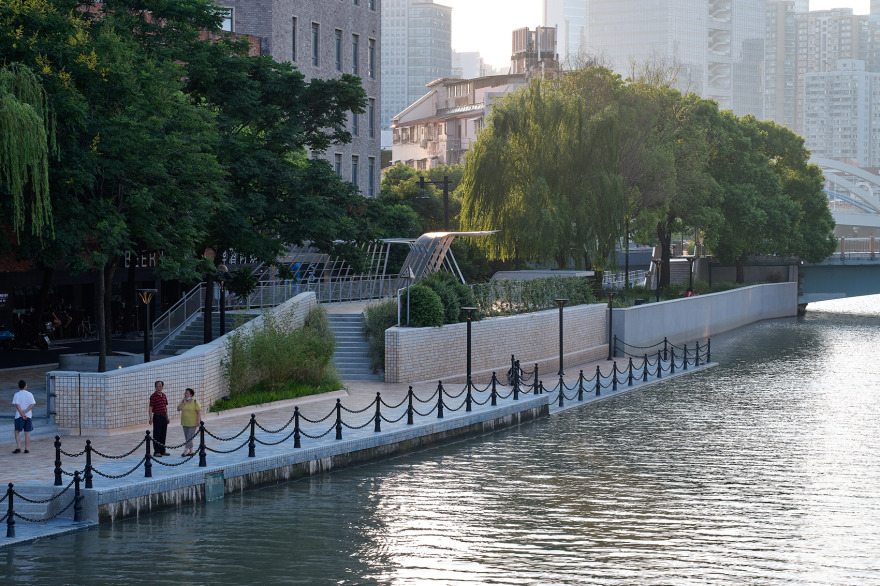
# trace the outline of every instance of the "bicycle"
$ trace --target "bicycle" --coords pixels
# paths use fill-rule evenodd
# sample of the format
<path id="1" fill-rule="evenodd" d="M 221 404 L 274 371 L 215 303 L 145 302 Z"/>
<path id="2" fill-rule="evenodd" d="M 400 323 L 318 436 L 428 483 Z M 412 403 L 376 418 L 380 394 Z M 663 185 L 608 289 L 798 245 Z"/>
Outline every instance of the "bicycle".
<path id="1" fill-rule="evenodd" d="M 78 326 L 78 334 L 82 341 L 86 341 L 97 337 L 97 332 L 96 328 L 92 323 L 90 318 L 87 316 L 82 319 L 82 320 Z"/>

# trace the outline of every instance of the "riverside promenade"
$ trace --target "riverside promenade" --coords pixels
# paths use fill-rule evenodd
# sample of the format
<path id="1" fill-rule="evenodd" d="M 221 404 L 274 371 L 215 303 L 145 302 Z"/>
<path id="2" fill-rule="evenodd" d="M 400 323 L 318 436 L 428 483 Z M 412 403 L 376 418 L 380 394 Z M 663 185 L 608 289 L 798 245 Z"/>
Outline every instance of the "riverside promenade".
<path id="1" fill-rule="evenodd" d="M 172 457 L 150 458 L 152 477 L 145 477 L 144 425 L 97 437 L 63 436 L 62 449 L 79 457 L 62 456 L 63 486 L 55 487 L 55 439 L 32 440 L 30 454 L 0 453 L 0 480 L 31 500 L 44 500 L 65 491 L 48 504 L 28 503 L 15 496 L 15 514 L 38 519 L 61 515 L 43 524 L 16 518 L 14 538 L 0 537 L 0 547 L 93 526 L 98 522 L 108 522 L 240 491 L 412 451 L 456 438 L 485 433 L 635 390 L 711 366 L 706 346 L 701 354 L 692 349 L 686 370 L 681 354 L 672 362 L 675 352 L 664 361 L 659 354 L 645 366 L 641 358 L 633 359 L 631 372 L 627 358 L 617 358 L 617 383 L 612 377 L 612 361 L 601 360 L 567 368 L 561 384 L 555 372 L 539 374 L 543 389 L 536 383 L 527 365 L 523 365 L 523 379 L 516 392 L 506 379 L 507 373 L 500 373 L 493 394 L 490 380 L 475 382 L 469 394 L 464 384 L 444 386 L 442 403 L 437 382 L 414 383 L 410 409 L 410 385 L 349 381 L 344 390 L 331 393 L 205 416 L 205 467 L 199 467 L 199 457 L 181 458 L 181 448 L 172 449 Z M 82 523 L 73 523 L 73 489 L 69 472 L 84 471 L 85 457 L 82 453 L 86 439 L 92 439 L 93 489 L 82 489 Z M 182 428 L 172 419 L 167 440 L 170 446 L 182 443 Z M 249 457 L 251 414 L 255 414 L 253 457 Z M 299 432 L 301 447 L 295 447 L 294 428 Z M 7 502 L 0 503 L 0 518 L 7 512 Z M 123 458 L 105 458 L 97 453 L 113 456 L 131 453 Z M 169 396 L 172 409 L 179 397 Z M 377 411 L 377 392 L 382 400 Z M 443 417 L 437 415 L 442 405 Z"/>

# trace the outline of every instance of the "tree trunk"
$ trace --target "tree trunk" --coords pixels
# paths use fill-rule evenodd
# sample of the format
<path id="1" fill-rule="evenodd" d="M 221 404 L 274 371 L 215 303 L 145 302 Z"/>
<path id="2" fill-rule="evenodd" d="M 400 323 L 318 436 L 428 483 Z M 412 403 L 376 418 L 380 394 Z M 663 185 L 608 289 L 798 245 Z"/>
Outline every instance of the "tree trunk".
<path id="1" fill-rule="evenodd" d="M 672 236 L 671 232 L 666 230 L 666 224 L 660 223 L 657 228 L 658 242 L 660 249 L 661 261 L 660 282 L 660 286 L 663 287 L 670 285 L 670 249 Z"/>
<path id="2" fill-rule="evenodd" d="M 124 301 L 123 334 L 137 329 L 137 317 L 138 303 L 136 289 L 136 263 L 133 255 L 129 264 L 128 271 L 127 280 L 124 292 Z"/>
<path id="3" fill-rule="evenodd" d="M 37 300 L 35 311 L 32 317 L 32 324 L 36 331 L 41 332 L 42 328 L 43 315 L 45 314 L 48 306 L 48 292 L 51 287 L 54 274 L 54 267 L 43 266 L 43 272 L 42 281 Z"/>
<path id="4" fill-rule="evenodd" d="M 204 315 L 204 328 L 203 332 L 204 338 L 204 343 L 210 343 L 213 339 L 213 319 L 212 315 L 213 309 L 214 277 L 214 273 L 207 273 L 205 280 L 206 285 L 205 290 Z"/>
<path id="5" fill-rule="evenodd" d="M 107 342 L 104 332 L 103 322 L 105 319 L 105 284 L 104 271 L 106 267 L 103 268 L 96 271 L 96 277 L 98 292 L 97 298 L 98 304 L 98 309 L 96 313 L 96 327 L 98 335 L 99 354 L 98 367 L 98 372 L 106 372 Z"/>
<path id="6" fill-rule="evenodd" d="M 744 273 L 744 264 L 746 256 L 747 255 L 743 254 L 736 260 L 736 282 L 741 284 L 745 282 Z"/>
<path id="7" fill-rule="evenodd" d="M 630 287 L 629 273 L 630 247 L 630 232 L 629 228 L 630 220 L 628 215 L 625 221 L 625 278 L 624 289 L 629 289 Z"/>
<path id="8" fill-rule="evenodd" d="M 113 279 L 118 263 L 118 257 L 105 267 L 104 276 L 104 309 L 103 332 L 105 336 L 107 353 L 112 355 L 112 287 Z"/>

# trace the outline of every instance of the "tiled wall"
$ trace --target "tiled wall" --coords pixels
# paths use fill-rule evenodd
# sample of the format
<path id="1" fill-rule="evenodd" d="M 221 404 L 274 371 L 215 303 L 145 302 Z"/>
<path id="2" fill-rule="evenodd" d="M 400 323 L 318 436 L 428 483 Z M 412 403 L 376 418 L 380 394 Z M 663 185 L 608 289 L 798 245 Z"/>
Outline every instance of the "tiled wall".
<path id="1" fill-rule="evenodd" d="M 198 346 L 181 355 L 104 373 L 82 373 L 57 371 L 49 373 L 56 395 L 56 420 L 60 428 L 87 430 L 92 433 L 99 433 L 121 428 L 148 423 L 148 401 L 156 380 L 164 381 L 169 403 L 169 413 L 172 418 L 176 417 L 175 407 L 187 387 L 193 388 L 200 403 L 205 408 L 228 392 L 223 379 L 221 365 L 227 354 L 225 346 L 227 335 L 207 344 Z M 303 293 L 272 310 L 278 315 L 292 315 L 292 322 L 297 326 L 301 325 L 308 310 L 316 304 L 315 293 Z M 240 327 L 249 328 L 258 326 L 264 319 L 260 317 Z"/>
<path id="2" fill-rule="evenodd" d="M 506 373 L 510 365 L 510 357 L 513 353 L 524 365 L 539 362 L 543 369 L 555 364 L 554 373 L 558 368 L 559 342 L 559 311 L 555 309 L 526 314 L 485 319 L 472 324 L 472 370 L 476 380 L 483 380 L 493 372 Z M 466 322 L 435 328 L 389 328 L 386 332 L 386 361 L 385 378 L 387 382 L 412 382 L 439 379 L 452 382 L 463 381 L 466 370 Z M 564 349 L 566 365 L 578 364 L 607 356 L 606 305 L 594 304 L 564 308 Z"/>

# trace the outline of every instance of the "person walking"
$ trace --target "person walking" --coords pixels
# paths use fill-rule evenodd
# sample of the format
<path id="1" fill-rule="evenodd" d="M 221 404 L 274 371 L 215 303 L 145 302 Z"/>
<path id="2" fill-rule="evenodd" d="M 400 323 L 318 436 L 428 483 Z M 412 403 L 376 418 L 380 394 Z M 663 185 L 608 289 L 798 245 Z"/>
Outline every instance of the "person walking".
<path id="1" fill-rule="evenodd" d="M 14 396 L 12 402 L 16 409 L 14 424 L 14 432 L 16 448 L 12 453 L 21 453 L 20 433 L 23 431 L 25 436 L 24 453 L 29 453 L 29 435 L 33 428 L 32 419 L 32 410 L 35 405 L 35 400 L 33 396 L 27 389 L 27 384 L 23 379 L 18 382 L 18 391 Z"/>
<path id="2" fill-rule="evenodd" d="M 156 381 L 154 384 L 155 391 L 150 395 L 149 408 L 149 420 L 153 427 L 154 456 L 156 457 L 169 455 L 165 447 L 168 423 L 167 398 L 163 391 L 164 387 L 164 381 Z"/>
<path id="3" fill-rule="evenodd" d="M 185 389 L 184 397 L 177 406 L 177 410 L 181 413 L 180 420 L 184 431 L 185 443 L 184 449 L 182 457 L 194 454 L 192 441 L 198 429 L 201 422 L 201 408 L 199 402 L 194 399 L 194 390 L 190 388 Z"/>

